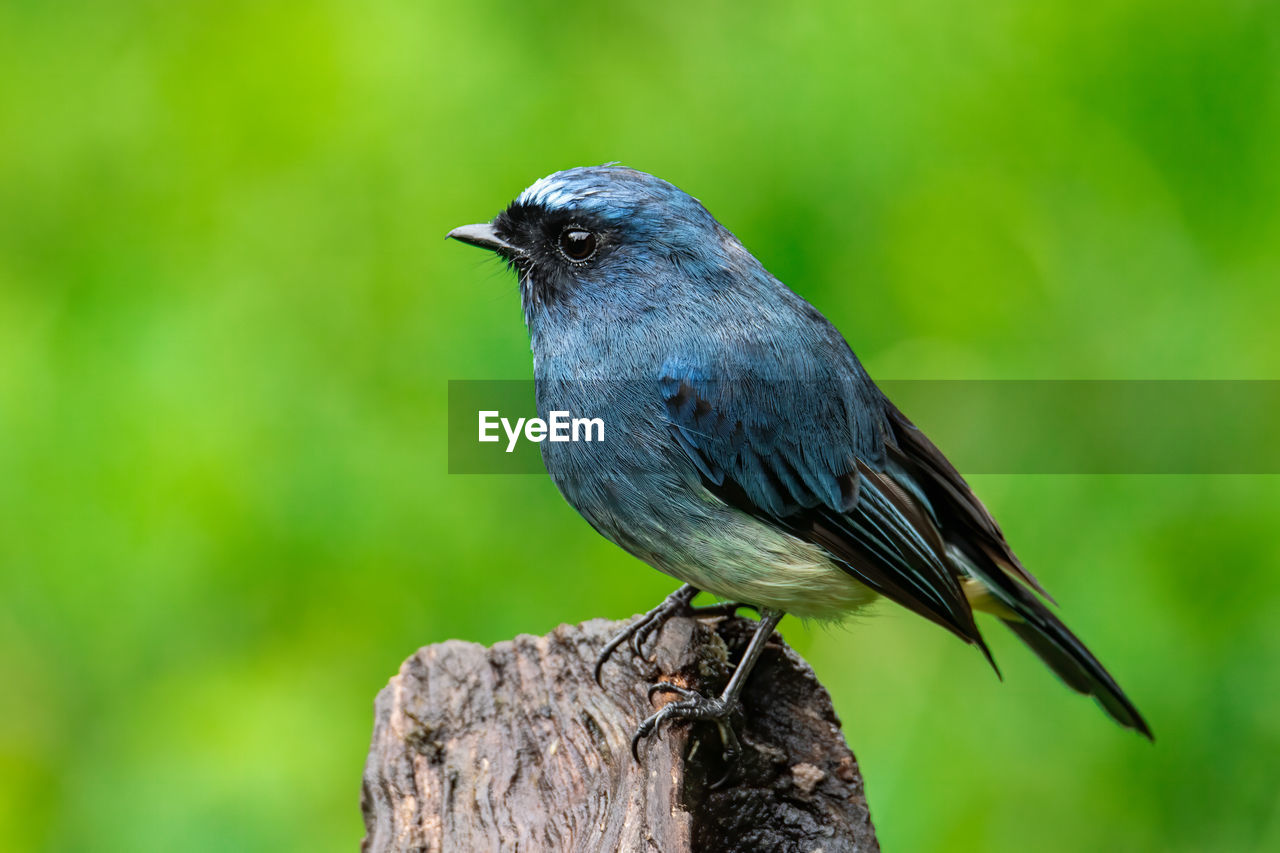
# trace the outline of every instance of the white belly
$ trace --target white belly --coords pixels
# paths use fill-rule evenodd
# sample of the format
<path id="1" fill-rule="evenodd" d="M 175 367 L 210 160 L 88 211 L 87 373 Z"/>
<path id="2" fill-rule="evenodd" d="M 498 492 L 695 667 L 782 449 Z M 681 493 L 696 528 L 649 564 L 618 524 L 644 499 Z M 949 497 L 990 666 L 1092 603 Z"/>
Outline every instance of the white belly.
<path id="1" fill-rule="evenodd" d="M 823 549 L 763 523 L 745 514 L 735 513 L 728 519 L 722 515 L 717 524 L 699 528 L 690 542 L 686 538 L 677 562 L 664 562 L 658 568 L 698 588 L 727 599 L 781 610 L 801 618 L 838 620 L 873 601 L 879 595 L 835 564 Z"/>

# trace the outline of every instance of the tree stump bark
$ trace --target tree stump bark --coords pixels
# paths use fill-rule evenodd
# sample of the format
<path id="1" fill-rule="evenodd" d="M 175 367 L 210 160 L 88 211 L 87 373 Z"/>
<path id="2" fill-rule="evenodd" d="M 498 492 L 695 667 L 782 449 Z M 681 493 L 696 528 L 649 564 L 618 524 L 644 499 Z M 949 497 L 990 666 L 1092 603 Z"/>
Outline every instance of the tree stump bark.
<path id="1" fill-rule="evenodd" d="M 844 741 L 828 695 L 805 662 L 774 635 L 746 685 L 738 726 L 744 753 L 723 786 L 711 787 L 725 772 L 718 732 L 713 725 L 678 723 L 643 741 L 637 765 L 628 746 L 636 725 L 669 698 L 645 696 L 649 685 L 664 679 L 708 693 L 719 693 L 757 624 L 748 620 L 675 618 L 649 641 L 649 661 L 636 661 L 624 645 L 604 668 L 604 688 L 595 684 L 591 671 L 600 648 L 625 624 L 595 620 L 575 626 L 562 625 L 545 637 L 522 635 L 489 648 L 454 640 L 424 648 L 409 658 L 376 699 L 374 736 L 363 776 L 364 851 L 521 851 L 661 851 L 800 851 L 878 851 L 857 763 Z"/>

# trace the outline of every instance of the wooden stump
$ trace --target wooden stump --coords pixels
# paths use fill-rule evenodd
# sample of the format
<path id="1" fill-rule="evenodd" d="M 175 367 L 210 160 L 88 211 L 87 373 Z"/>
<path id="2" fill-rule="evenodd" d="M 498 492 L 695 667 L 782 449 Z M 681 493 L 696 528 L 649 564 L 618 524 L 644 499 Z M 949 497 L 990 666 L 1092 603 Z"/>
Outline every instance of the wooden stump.
<path id="1" fill-rule="evenodd" d="M 489 648 L 454 640 L 424 648 L 408 659 L 375 700 L 375 729 L 363 777 L 364 851 L 584 851 L 706 851 L 878 851 L 856 760 L 844 742 L 828 695 L 805 662 L 774 635 L 746 686 L 739 730 L 744 752 L 724 786 L 710 788 L 725 772 L 718 732 L 709 724 L 667 726 L 640 746 L 641 764 L 633 761 L 628 744 L 637 724 L 668 699 L 647 700 L 646 689 L 658 680 L 669 680 L 707 693 L 720 692 L 756 624 L 747 620 L 675 618 L 669 622 L 647 647 L 651 663 L 635 660 L 624 646 L 605 667 L 603 689 L 592 680 L 592 666 L 602 646 L 625 624 L 596 620 L 575 626 L 562 625 L 545 637 L 522 635 Z"/>

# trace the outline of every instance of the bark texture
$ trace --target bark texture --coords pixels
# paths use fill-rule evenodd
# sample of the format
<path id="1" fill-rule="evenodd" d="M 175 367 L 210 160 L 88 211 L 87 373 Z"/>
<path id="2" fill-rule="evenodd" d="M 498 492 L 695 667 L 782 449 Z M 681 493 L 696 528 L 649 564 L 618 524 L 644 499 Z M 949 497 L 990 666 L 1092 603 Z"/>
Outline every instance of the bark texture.
<path id="1" fill-rule="evenodd" d="M 645 697 L 648 686 L 663 679 L 714 694 L 723 688 L 756 623 L 745 620 L 675 618 L 648 642 L 648 661 L 637 661 L 624 646 L 605 667 L 603 689 L 591 677 L 598 650 L 625 624 L 596 620 L 575 626 L 562 625 L 545 637 L 522 635 L 489 648 L 454 640 L 424 648 L 409 658 L 376 699 L 374 736 L 363 776 L 364 851 L 590 851 L 700 851 L 800 851 L 878 851 L 856 760 L 846 745 L 828 695 L 805 662 L 774 635 L 746 686 L 738 726 L 744 752 L 725 785 L 713 790 L 710 785 L 725 773 L 719 737 L 714 725 L 677 723 L 642 743 L 638 765 L 629 752 L 630 737 L 640 721 L 670 699 Z"/>

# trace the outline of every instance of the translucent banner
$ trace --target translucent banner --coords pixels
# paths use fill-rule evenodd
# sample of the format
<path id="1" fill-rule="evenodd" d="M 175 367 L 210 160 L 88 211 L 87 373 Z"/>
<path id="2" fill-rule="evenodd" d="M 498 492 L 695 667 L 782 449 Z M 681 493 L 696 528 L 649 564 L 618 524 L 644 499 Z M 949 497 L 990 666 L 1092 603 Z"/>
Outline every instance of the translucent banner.
<path id="1" fill-rule="evenodd" d="M 1280 381 L 1261 380 L 1149 381 L 1049 381 L 891 380 L 878 383 L 885 393 L 966 474 L 1280 474 Z M 579 442 L 586 451 L 626 437 L 601 412 L 567 410 L 539 419 L 532 380 L 457 380 L 448 382 L 448 472 L 459 474 L 543 474 L 540 450 L 548 442 Z M 796 382 L 771 382 L 769 392 L 779 400 L 811 398 Z M 626 393 L 651 395 L 659 403 L 662 393 L 657 382 L 626 381 Z M 715 391 L 735 397 L 743 388 L 725 387 Z M 571 397 L 590 402 L 592 388 Z"/>

